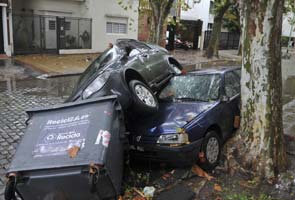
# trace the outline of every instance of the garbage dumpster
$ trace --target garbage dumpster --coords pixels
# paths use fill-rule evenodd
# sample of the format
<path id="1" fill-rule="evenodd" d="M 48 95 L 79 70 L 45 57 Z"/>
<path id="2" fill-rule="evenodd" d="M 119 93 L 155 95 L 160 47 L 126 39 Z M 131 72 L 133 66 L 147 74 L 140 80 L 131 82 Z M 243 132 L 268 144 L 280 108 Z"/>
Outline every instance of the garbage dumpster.
<path id="1" fill-rule="evenodd" d="M 125 130 L 120 108 L 114 95 L 97 99 L 59 105 L 42 109 L 37 109 L 28 111 L 29 118 L 26 131 L 20 143 L 7 174 L 8 180 L 5 193 L 6 200 L 13 199 L 18 196 L 25 200 L 47 200 L 51 199 L 58 200 L 84 200 L 113 198 L 119 195 L 121 191 L 121 181 L 123 173 L 124 138 Z"/>

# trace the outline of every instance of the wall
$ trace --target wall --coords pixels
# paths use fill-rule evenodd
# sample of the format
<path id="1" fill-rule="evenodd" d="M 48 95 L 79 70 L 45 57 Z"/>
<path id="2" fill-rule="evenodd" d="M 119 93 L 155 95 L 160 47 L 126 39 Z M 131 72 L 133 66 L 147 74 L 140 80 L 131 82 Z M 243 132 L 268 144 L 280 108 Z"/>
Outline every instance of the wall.
<path id="1" fill-rule="evenodd" d="M 213 17 L 211 16 L 210 15 L 209 11 L 210 7 L 210 0 L 201 0 L 200 3 L 193 3 L 193 0 L 189 0 L 189 6 L 192 8 L 186 11 L 184 10 L 181 11 L 181 17 L 180 15 L 181 20 L 192 20 L 196 21 L 199 19 L 203 21 L 203 24 L 202 31 L 206 31 L 207 29 L 208 23 L 213 23 Z"/>
<path id="2" fill-rule="evenodd" d="M 130 38 L 137 39 L 138 31 L 138 12 L 134 12 L 133 10 L 128 10 L 126 11 L 117 4 L 117 0 L 104 0 L 103 6 L 100 0 L 91 0 L 89 6 L 89 18 L 91 15 L 93 20 L 92 33 L 93 33 L 92 37 L 93 43 L 92 41 L 93 48 L 99 51 L 103 51 L 106 47 L 107 48 L 109 43 L 115 43 L 116 39 L 123 38 Z M 106 25 L 107 19 L 113 17 L 126 18 L 128 27 L 127 30 L 127 34 L 106 34 Z M 134 0 L 133 9 L 137 10 L 138 6 L 138 0 Z M 130 22 L 133 25 L 129 25 Z"/>
<path id="3" fill-rule="evenodd" d="M 13 13 L 23 12 L 44 15 L 62 16 L 71 17 L 92 18 L 92 52 L 102 52 L 107 48 L 109 43 L 115 43 L 116 39 L 123 38 L 130 38 L 137 39 L 138 29 L 138 13 L 131 10 L 126 11 L 118 5 L 117 0 L 87 0 L 83 1 L 73 0 L 13 0 Z M 117 17 L 126 18 L 128 26 L 127 30 L 127 34 L 106 34 L 106 23 L 108 18 L 112 18 Z M 138 4 L 138 0 L 133 0 L 133 4 L 134 10 L 137 10 Z"/>
<path id="4" fill-rule="evenodd" d="M 288 14 L 284 16 L 283 21 L 283 28 L 282 35 L 285 36 L 289 37 L 290 35 L 291 28 L 291 24 L 289 23 L 289 19 L 292 19 L 293 18 L 293 14 L 292 13 L 288 13 Z M 292 33 L 292 37 L 295 37 L 295 26 L 292 28 L 294 28 Z"/>

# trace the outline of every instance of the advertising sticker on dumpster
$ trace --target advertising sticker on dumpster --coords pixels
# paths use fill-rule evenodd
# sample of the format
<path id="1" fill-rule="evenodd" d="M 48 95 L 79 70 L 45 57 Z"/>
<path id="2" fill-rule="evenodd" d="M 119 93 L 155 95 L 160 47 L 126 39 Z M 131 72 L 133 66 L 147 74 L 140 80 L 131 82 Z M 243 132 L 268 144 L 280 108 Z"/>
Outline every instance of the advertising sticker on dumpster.
<path id="1" fill-rule="evenodd" d="M 66 117 L 62 116 L 62 117 L 55 116 L 54 119 L 48 119 L 44 126 L 41 130 L 38 140 L 33 152 L 33 156 L 36 157 L 52 156 L 61 155 L 67 155 L 67 150 L 75 146 L 83 150 L 87 134 L 87 130 L 90 123 L 89 118 L 89 114 L 84 114 L 82 115 L 75 115 Z"/>

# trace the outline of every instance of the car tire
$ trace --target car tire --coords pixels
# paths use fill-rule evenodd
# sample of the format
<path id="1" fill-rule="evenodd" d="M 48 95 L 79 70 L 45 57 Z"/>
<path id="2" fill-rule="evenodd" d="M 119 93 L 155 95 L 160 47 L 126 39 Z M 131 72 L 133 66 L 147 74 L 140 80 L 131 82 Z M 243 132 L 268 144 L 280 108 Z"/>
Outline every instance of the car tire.
<path id="1" fill-rule="evenodd" d="M 129 82 L 129 87 L 132 95 L 133 103 L 132 107 L 134 111 L 141 115 L 145 115 L 157 112 L 158 110 L 159 105 L 157 99 L 150 88 L 142 82 L 137 80 L 133 80 Z"/>
<path id="2" fill-rule="evenodd" d="M 221 149 L 221 140 L 216 131 L 212 130 L 208 131 L 202 143 L 200 154 L 204 156 L 201 156 L 203 157 L 198 159 L 198 163 L 200 167 L 207 171 L 210 171 L 214 169 L 218 164 L 220 159 Z"/>

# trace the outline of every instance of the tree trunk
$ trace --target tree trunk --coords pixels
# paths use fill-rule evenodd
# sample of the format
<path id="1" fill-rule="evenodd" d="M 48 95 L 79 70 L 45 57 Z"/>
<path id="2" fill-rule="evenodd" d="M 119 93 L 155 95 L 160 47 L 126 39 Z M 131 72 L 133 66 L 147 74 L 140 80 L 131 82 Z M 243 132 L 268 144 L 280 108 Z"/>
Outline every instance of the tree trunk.
<path id="1" fill-rule="evenodd" d="M 208 46 L 206 52 L 207 59 L 208 58 L 212 58 L 213 56 L 217 57 L 219 56 L 218 52 L 219 48 L 219 41 L 220 35 L 222 24 L 222 18 L 218 17 L 214 17 L 214 20 L 213 27 L 211 35 Z"/>
<path id="2" fill-rule="evenodd" d="M 218 13 L 215 13 L 212 32 L 207 49 L 205 55 L 206 57 L 210 59 L 211 58 L 214 56 L 219 57 L 218 51 L 219 49 L 219 42 L 222 25 L 223 16 L 228 9 L 232 3 L 230 0 L 226 0 L 225 4 L 222 7 L 218 9 Z"/>
<path id="3" fill-rule="evenodd" d="M 152 34 L 151 41 L 153 43 L 158 44 L 160 45 L 163 39 L 164 25 L 170 11 L 173 5 L 174 1 L 175 0 L 149 0 L 149 3 L 152 10 L 153 18 L 153 29 L 154 29 Z"/>
<path id="4" fill-rule="evenodd" d="M 242 48 L 243 50 L 242 45 L 242 33 L 240 36 L 238 50 L 238 54 L 236 55 L 241 56 L 242 54 Z"/>
<path id="5" fill-rule="evenodd" d="M 238 6 L 239 11 L 239 15 L 238 17 L 239 21 L 240 33 L 239 45 L 238 50 L 238 55 L 240 56 L 242 55 L 242 51 L 243 47 L 241 46 L 243 46 L 242 42 L 243 38 L 242 30 L 243 24 L 243 17 L 244 7 L 243 0 L 238 0 L 239 8 Z"/>
<path id="6" fill-rule="evenodd" d="M 261 176 L 269 179 L 275 176 L 286 168 L 286 155 L 283 136 L 282 115 L 282 85 L 281 62 L 281 45 L 282 17 L 284 0 L 243 0 L 244 6 L 243 14 L 244 18 L 243 25 L 243 61 L 241 87 L 241 96 L 242 100 L 241 105 L 241 137 L 245 144 L 245 153 L 243 158 L 243 164 Z"/>

